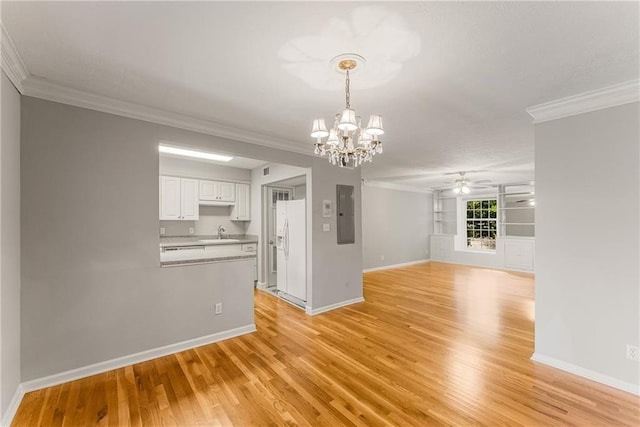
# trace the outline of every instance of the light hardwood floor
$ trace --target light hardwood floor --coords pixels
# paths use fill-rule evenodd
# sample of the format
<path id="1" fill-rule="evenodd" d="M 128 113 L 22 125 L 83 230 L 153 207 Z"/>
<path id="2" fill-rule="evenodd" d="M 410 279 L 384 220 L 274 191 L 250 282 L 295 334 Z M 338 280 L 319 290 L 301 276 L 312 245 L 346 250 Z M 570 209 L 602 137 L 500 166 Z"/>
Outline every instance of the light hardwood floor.
<path id="1" fill-rule="evenodd" d="M 13 426 L 156 425 L 360 425 L 576 425 L 640 425 L 640 398 L 530 361 L 533 350 L 534 310 L 532 275 L 437 263 L 424 264 L 364 274 L 364 291 L 366 302 L 312 317 L 262 291 L 255 294 L 258 332 L 27 394 L 14 420 Z"/>

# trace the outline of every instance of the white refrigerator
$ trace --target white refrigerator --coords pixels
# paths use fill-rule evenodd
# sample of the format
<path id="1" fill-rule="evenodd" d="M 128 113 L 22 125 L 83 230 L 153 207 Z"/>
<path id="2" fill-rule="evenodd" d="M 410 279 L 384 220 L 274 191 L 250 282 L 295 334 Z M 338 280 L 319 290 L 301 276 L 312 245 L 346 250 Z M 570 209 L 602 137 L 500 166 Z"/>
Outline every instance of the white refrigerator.
<path id="1" fill-rule="evenodd" d="M 306 200 L 293 200 L 291 201 L 277 201 L 276 208 L 277 286 L 278 292 L 284 297 L 291 296 L 302 302 L 306 301 Z"/>

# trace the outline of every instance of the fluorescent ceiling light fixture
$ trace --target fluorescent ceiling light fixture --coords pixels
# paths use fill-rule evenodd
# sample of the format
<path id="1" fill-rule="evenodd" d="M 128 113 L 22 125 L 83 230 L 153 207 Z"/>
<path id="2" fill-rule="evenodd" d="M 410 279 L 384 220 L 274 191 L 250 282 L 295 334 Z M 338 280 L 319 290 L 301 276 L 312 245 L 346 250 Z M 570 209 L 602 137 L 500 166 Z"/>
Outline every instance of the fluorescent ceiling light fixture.
<path id="1" fill-rule="evenodd" d="M 212 153 L 198 151 L 175 147 L 164 145 L 159 145 L 159 152 L 162 153 L 204 159 L 225 162 L 227 162 L 233 159 L 233 157 L 229 156 Z"/>

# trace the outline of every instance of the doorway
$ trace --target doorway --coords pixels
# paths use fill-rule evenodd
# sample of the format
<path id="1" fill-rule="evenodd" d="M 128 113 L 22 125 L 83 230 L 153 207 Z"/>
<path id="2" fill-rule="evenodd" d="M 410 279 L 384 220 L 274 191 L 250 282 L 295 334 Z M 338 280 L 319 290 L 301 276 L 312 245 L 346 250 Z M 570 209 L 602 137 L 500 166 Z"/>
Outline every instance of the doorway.
<path id="1" fill-rule="evenodd" d="M 276 211 L 277 201 L 287 201 L 292 200 L 293 194 L 293 188 L 288 188 L 267 186 L 267 222 L 268 232 L 267 271 L 267 287 L 275 289 L 277 285 L 277 258 Z"/>

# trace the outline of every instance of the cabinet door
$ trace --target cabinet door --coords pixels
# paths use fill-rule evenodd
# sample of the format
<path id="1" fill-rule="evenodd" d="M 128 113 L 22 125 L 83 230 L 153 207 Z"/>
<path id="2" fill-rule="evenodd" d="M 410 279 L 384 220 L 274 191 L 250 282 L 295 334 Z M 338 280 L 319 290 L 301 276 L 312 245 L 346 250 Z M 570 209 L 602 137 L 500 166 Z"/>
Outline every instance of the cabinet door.
<path id="1" fill-rule="evenodd" d="M 505 256 L 504 261 L 506 268 L 511 269 L 529 271 L 533 271 L 534 267 L 534 242 L 506 242 L 504 246 L 504 252 Z"/>
<path id="2" fill-rule="evenodd" d="M 233 207 L 231 213 L 231 219 L 235 221 L 250 221 L 250 186 L 247 184 L 236 184 L 236 203 Z"/>
<path id="3" fill-rule="evenodd" d="M 216 200 L 223 201 L 229 201 L 231 202 L 235 200 L 236 184 L 223 182 L 218 182 L 218 199 Z"/>
<path id="4" fill-rule="evenodd" d="M 160 176 L 160 220 L 177 220 L 181 219 L 181 178 L 166 176 Z"/>
<path id="5" fill-rule="evenodd" d="M 181 178 L 181 219 L 186 220 L 199 220 L 199 180 L 191 179 Z"/>
<path id="6" fill-rule="evenodd" d="M 214 201 L 217 200 L 217 182 L 212 181 L 199 180 L 199 194 L 200 200 Z"/>

